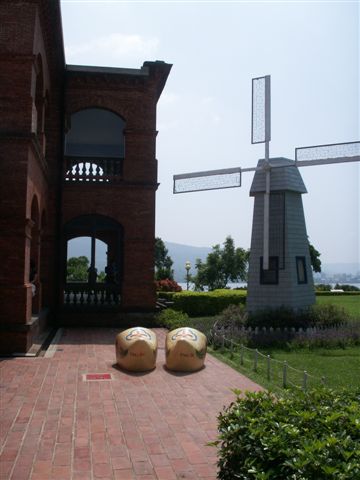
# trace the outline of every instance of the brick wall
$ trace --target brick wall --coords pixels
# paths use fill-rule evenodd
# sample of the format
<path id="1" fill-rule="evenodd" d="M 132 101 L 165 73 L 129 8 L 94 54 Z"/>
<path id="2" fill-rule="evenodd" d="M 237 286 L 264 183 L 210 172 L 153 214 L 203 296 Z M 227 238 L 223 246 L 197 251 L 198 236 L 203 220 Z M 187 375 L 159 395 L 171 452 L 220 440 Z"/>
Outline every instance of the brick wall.
<path id="1" fill-rule="evenodd" d="M 161 63 L 146 75 L 140 71 L 111 73 L 111 68 L 107 71 L 77 72 L 73 70 L 67 72 L 66 97 L 66 117 L 85 108 L 100 108 L 107 109 L 118 115 L 126 122 L 125 131 L 125 157 L 123 165 L 123 178 L 116 184 L 102 183 L 92 183 L 88 184 L 74 183 L 64 185 L 62 209 L 62 224 L 80 215 L 95 214 L 107 216 L 119 223 L 123 228 L 123 255 L 122 310 L 154 310 L 156 301 L 154 283 L 155 199 L 157 184 L 157 162 L 155 156 L 156 126 L 156 103 L 158 98 L 159 72 L 161 72 L 160 79 L 166 78 L 170 67 Z"/>
<path id="2" fill-rule="evenodd" d="M 167 79 L 171 66 L 160 62 L 147 62 L 137 71 L 122 69 L 65 69 L 59 0 L 7 0 L 0 2 L 0 227 L 2 233 L 0 239 L 0 328 L 1 332 L 0 351 L 27 351 L 46 324 L 45 309 L 56 315 L 61 294 L 61 277 L 64 260 L 60 258 L 62 228 L 65 223 L 78 215 L 97 214 L 109 217 L 122 225 L 124 237 L 123 255 L 124 279 L 122 293 L 124 310 L 149 310 L 154 308 L 153 265 L 155 214 L 155 195 L 157 187 L 157 162 L 155 156 L 156 126 L 156 104 Z M 121 182 L 115 185 L 64 185 L 63 137 L 66 116 L 87 107 L 110 109 L 126 121 L 126 151 Z M 36 256 L 38 271 L 38 287 L 36 299 L 32 298 L 29 276 L 30 260 Z"/>
<path id="3" fill-rule="evenodd" d="M 42 283 L 46 285 L 46 306 L 51 306 L 49 290 L 53 290 L 54 269 L 45 268 L 41 253 L 43 236 L 53 237 L 47 249 L 47 255 L 54 256 L 53 240 L 56 236 L 56 221 L 59 199 L 59 175 L 61 163 L 61 154 L 62 78 L 63 70 L 59 71 L 59 65 L 63 64 L 61 28 L 59 22 L 59 6 L 57 2 L 11 0 L 0 3 L 0 226 L 2 234 L 0 241 L 0 258 L 2 267 L 0 273 L 0 317 L 1 341 L 0 348 L 1 352 L 25 351 L 32 345 L 34 332 L 41 333 L 32 311 L 45 307 Z M 38 294 L 34 302 L 29 281 L 30 256 L 35 255 L 38 259 L 39 277 Z M 32 219 L 36 209 L 36 222 Z M 46 322 L 42 322 L 42 326 L 46 327 Z M 59 26 L 54 28 L 53 22 Z"/>

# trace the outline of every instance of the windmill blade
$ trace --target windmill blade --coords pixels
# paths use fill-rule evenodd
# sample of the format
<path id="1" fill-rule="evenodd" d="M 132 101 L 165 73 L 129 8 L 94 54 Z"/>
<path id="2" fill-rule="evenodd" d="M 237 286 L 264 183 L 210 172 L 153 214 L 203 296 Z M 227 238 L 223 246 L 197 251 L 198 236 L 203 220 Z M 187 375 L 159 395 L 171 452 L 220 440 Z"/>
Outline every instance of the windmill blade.
<path id="1" fill-rule="evenodd" d="M 306 166 L 330 164 L 351 162 L 360 161 L 360 141 L 350 142 L 315 146 L 296 148 L 295 151 L 295 166 L 300 167 Z"/>
<path id="2" fill-rule="evenodd" d="M 269 74 L 265 76 L 252 79 L 252 109 L 251 132 L 251 140 L 252 144 L 269 142 L 271 138 L 271 78 Z"/>
<path id="3" fill-rule="evenodd" d="M 240 167 L 232 168 L 188 173 L 176 175 L 173 176 L 173 194 L 201 191 L 240 187 L 241 185 L 241 173 L 242 171 Z M 246 171 L 255 170 L 255 169 L 246 169 Z"/>
<path id="4" fill-rule="evenodd" d="M 327 159 L 311 160 L 297 161 L 295 166 L 300 167 L 323 165 L 331 164 L 344 163 L 355 162 L 360 161 L 360 154 L 359 156 L 349 157 L 336 157 L 332 159 Z"/>

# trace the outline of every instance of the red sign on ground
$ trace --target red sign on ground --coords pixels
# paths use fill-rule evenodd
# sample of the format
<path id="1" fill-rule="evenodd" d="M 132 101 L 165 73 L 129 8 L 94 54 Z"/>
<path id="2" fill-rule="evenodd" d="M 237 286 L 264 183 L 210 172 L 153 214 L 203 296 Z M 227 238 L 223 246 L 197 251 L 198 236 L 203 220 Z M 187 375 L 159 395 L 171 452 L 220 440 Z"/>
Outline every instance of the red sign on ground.
<path id="1" fill-rule="evenodd" d="M 85 379 L 86 381 L 103 380 L 110 380 L 112 379 L 111 374 L 107 373 L 95 373 L 91 374 L 87 374 L 85 375 Z"/>

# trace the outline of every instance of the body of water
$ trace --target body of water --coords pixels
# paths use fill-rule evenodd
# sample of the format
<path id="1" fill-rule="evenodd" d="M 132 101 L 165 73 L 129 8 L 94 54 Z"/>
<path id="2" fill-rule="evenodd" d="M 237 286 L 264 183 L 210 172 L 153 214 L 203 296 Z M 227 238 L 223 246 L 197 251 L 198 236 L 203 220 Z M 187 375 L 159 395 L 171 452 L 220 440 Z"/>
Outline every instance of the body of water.
<path id="1" fill-rule="evenodd" d="M 228 287 L 231 289 L 239 288 L 248 286 L 247 285 L 247 283 L 241 282 L 239 283 L 232 283 L 228 284 Z M 360 289 L 360 283 L 342 283 L 344 284 L 354 286 Z M 182 282 L 183 283 L 178 283 L 182 288 L 182 290 L 186 290 L 187 284 Z M 189 285 L 189 290 L 193 290 L 193 285 L 191 282 Z M 333 289 L 335 287 L 336 283 L 329 283 Z"/>

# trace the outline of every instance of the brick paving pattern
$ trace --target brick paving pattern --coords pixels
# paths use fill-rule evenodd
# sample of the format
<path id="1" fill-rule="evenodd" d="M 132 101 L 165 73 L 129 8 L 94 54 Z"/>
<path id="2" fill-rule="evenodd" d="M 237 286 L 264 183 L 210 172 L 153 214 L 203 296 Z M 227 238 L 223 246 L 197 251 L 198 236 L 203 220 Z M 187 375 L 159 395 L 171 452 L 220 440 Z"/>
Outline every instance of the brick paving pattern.
<path id="1" fill-rule="evenodd" d="M 261 390 L 259 386 L 208 354 L 204 370 L 190 374 L 172 373 L 164 369 L 164 351 L 165 329 L 155 329 L 159 343 L 157 369 L 146 373 L 127 373 L 116 368 L 114 343 L 117 329 L 66 329 L 59 341 L 52 357 L 2 359 L 0 365 L 1 433 L 0 480 L 128 480 L 212 479 L 216 478 L 216 449 L 205 445 L 216 438 L 216 417 L 220 410 L 235 398 L 230 389 Z M 111 380 L 83 380 L 87 373 L 111 373 Z"/>

